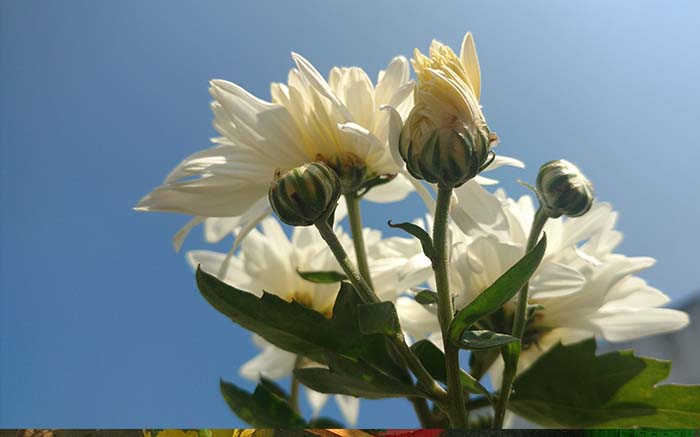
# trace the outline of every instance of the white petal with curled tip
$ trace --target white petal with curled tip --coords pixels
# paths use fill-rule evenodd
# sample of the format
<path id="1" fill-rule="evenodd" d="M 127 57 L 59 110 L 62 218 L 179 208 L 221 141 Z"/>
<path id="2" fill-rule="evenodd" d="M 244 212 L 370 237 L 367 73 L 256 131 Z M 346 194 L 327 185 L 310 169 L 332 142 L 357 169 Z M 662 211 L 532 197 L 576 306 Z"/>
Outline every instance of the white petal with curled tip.
<path id="1" fill-rule="evenodd" d="M 525 168 L 525 164 L 521 161 L 515 158 L 500 155 L 496 155 L 493 161 L 484 171 L 491 171 L 499 168 L 505 166 L 509 166 L 517 168 Z"/>
<path id="2" fill-rule="evenodd" d="M 193 228 L 205 221 L 205 217 L 197 216 L 199 217 L 195 217 L 189 221 L 177 232 L 173 238 L 173 244 L 175 252 L 179 252 L 185 240 Z"/>

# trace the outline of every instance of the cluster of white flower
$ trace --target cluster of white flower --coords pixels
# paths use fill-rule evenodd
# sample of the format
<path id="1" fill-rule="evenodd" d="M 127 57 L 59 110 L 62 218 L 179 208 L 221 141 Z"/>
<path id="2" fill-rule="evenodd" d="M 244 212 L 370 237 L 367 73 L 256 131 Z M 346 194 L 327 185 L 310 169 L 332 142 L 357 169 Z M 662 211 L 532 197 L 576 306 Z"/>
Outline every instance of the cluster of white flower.
<path id="1" fill-rule="evenodd" d="M 524 255 L 535 212 L 534 200 L 526 195 L 514 201 L 501 190 L 489 192 L 483 186 L 497 183 L 476 174 L 482 170 L 492 170 L 503 165 L 522 167 L 521 161 L 492 154 L 498 138 L 488 129 L 480 104 L 481 76 L 473 38 L 466 34 L 459 57 L 446 45 L 433 41 L 428 57 L 417 51 L 413 61 L 419 83 L 410 80 L 409 62 L 401 56 L 393 59 L 374 85 L 362 68 L 334 67 L 326 80 L 303 56 L 291 54 L 296 65 L 289 73 L 287 84 L 271 84 L 271 103 L 255 97 L 236 84 L 221 80 L 211 81 L 215 130 L 222 136 L 214 139 L 214 146 L 189 156 L 168 175 L 164 183 L 138 202 L 137 210 L 176 212 L 195 216 L 175 238 L 176 249 L 194 226 L 204 222 L 206 241 L 215 242 L 232 233 L 235 239 L 229 254 L 195 250 L 187 255 L 190 264 L 217 275 L 225 282 L 260 296 L 263 290 L 330 316 L 340 284 L 319 284 L 302 279 L 298 271 L 340 271 L 341 267 L 314 227 L 295 227 L 290 239 L 277 221 L 267 216 L 272 212 L 267 195 L 276 173 L 321 160 L 342 175 L 348 164 L 358 164 L 359 183 L 385 178 L 363 194 L 362 199 L 377 202 L 399 202 L 414 190 L 424 199 L 429 213 L 424 224 L 431 225 L 435 204 L 433 183 L 455 186 L 450 212 L 449 274 L 455 310 L 465 307 Z M 623 236 L 614 228 L 617 215 L 608 203 L 595 203 L 584 216 L 551 218 L 544 227 L 548 240 L 547 252 L 530 282 L 529 303 L 534 310 L 525 329 L 518 372 L 528 367 L 546 350 L 561 341 L 566 344 L 595 336 L 614 342 L 680 329 L 689 322 L 686 313 L 660 308 L 669 298 L 635 275 L 655 262 L 650 258 L 631 258 L 613 252 Z M 364 229 L 363 234 L 374 291 L 380 299 L 394 302 L 404 331 L 410 341 L 428 338 L 441 348 L 443 343 L 436 305 L 417 303 L 412 289 L 426 283 L 434 289 L 432 261 L 425 256 L 417 239 L 383 238 L 378 230 Z M 262 353 L 240 367 L 241 376 L 255 380 L 262 375 L 273 379 L 287 377 L 296 366 L 316 366 L 253 336 Z M 454 160 L 455 146 L 443 155 L 439 143 L 469 144 L 478 156 L 477 163 L 463 169 Z M 335 213 L 334 232 L 352 259 L 355 255 L 353 240 L 338 224 L 346 215 L 343 199 Z M 489 321 L 491 330 L 509 332 L 516 306 L 511 302 Z M 336 395 L 336 400 L 348 424 L 356 423 L 359 406 L 358 398 Z M 455 179 L 448 173 L 432 173 L 424 161 L 428 157 L 470 176 Z M 327 395 L 306 390 L 316 416 L 325 402 Z M 492 381 L 500 381 L 503 363 L 498 359 L 490 366 Z M 419 146 L 423 143 L 435 145 L 427 152 Z"/>

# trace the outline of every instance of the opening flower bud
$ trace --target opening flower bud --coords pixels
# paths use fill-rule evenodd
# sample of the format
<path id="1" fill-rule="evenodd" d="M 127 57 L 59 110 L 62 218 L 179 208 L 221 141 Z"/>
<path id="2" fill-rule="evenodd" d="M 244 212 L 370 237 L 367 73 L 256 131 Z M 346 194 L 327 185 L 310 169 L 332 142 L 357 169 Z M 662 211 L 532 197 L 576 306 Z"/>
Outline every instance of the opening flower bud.
<path id="1" fill-rule="evenodd" d="M 449 128 L 440 127 L 422 131 L 417 135 L 407 123 L 402 130 L 399 142 L 399 152 L 407 165 L 407 169 L 412 176 L 446 188 L 458 187 L 477 175 L 488 161 L 490 149 L 490 136 L 486 128 L 476 129 L 471 129 L 466 126 Z"/>
<path id="2" fill-rule="evenodd" d="M 335 171 L 340 180 L 343 194 L 352 193 L 356 192 L 365 181 L 367 173 L 367 168 L 365 162 L 358 156 L 350 152 L 342 152 L 332 157 L 327 157 L 320 154 L 316 156 L 317 160 L 322 162 Z"/>
<path id="3" fill-rule="evenodd" d="M 332 212 L 336 206 L 341 192 L 341 183 L 335 172 L 322 162 L 311 162 L 284 172 L 277 170 L 272 184 L 269 191 L 269 199 L 273 210 L 284 223 L 294 226 L 309 226 L 327 218 Z"/>
<path id="4" fill-rule="evenodd" d="M 436 41 L 431 44 L 428 57 L 416 49 L 412 63 L 418 80 L 414 93 L 415 104 L 406 120 L 399 139 L 399 151 L 409 171 L 413 176 L 446 188 L 458 187 L 474 177 L 488 164 L 491 149 L 497 142 L 497 137 L 490 132 L 479 102 L 481 83 L 480 71 L 472 34 L 466 34 L 459 57 L 450 47 Z"/>
<path id="5" fill-rule="evenodd" d="M 539 199 L 546 214 L 551 218 L 557 218 L 564 214 L 571 217 L 577 217 L 586 213 L 591 207 L 595 197 L 592 183 L 586 178 L 578 167 L 566 160 L 555 160 L 545 163 L 540 167 L 536 182 Z"/>

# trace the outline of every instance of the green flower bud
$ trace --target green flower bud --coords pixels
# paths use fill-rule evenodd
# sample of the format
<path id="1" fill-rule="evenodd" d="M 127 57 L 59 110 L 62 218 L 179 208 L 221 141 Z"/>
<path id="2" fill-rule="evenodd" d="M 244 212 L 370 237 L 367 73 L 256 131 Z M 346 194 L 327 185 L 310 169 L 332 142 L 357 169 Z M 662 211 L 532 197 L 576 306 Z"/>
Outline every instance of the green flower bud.
<path id="1" fill-rule="evenodd" d="M 320 154 L 316 156 L 317 160 L 322 162 L 335 171 L 340 180 L 343 194 L 352 193 L 356 192 L 365 181 L 367 173 L 367 168 L 364 161 L 356 155 L 350 152 L 342 152 L 330 158 Z"/>
<path id="2" fill-rule="evenodd" d="M 538 195 L 543 209 L 550 218 L 556 218 L 564 214 L 571 217 L 577 217 L 586 213 L 591 207 L 595 197 L 592 183 L 585 177 L 578 167 L 566 160 L 555 160 L 545 163 L 540 167 L 536 182 Z"/>
<path id="3" fill-rule="evenodd" d="M 335 172 L 326 165 L 320 162 L 308 163 L 285 172 L 279 170 L 275 172 L 274 180 L 269 191 L 269 198 L 271 206 L 282 222 L 293 226 L 309 226 L 327 218 L 332 212 L 336 206 L 341 192 L 341 183 Z"/>
<path id="4" fill-rule="evenodd" d="M 476 176 L 489 162 L 491 135 L 486 128 L 472 129 L 466 126 L 462 127 L 436 128 L 428 131 L 422 130 L 417 136 L 407 123 L 402 130 L 399 142 L 399 151 L 407 166 L 409 173 L 416 178 L 447 188 L 458 187 Z"/>

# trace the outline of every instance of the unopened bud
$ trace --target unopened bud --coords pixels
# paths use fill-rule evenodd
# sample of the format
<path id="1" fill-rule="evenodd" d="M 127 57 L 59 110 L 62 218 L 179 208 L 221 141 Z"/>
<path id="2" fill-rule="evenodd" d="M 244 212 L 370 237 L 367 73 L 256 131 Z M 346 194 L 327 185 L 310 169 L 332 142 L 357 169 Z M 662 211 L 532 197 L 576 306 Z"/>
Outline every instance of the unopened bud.
<path id="1" fill-rule="evenodd" d="M 592 183 L 586 178 L 578 167 L 566 160 L 555 160 L 545 163 L 540 167 L 536 182 L 538 195 L 545 213 L 551 218 L 557 218 L 564 214 L 571 217 L 577 217 L 586 213 L 591 207 L 595 197 Z"/>
<path id="2" fill-rule="evenodd" d="M 335 172 L 326 165 L 320 162 L 308 163 L 285 172 L 276 171 L 273 182 L 269 191 L 269 198 L 271 206 L 280 219 L 284 223 L 295 226 L 308 226 L 326 219 L 332 212 L 336 206 L 341 192 L 341 183 Z"/>
<path id="3" fill-rule="evenodd" d="M 407 169 L 412 176 L 446 188 L 458 187 L 476 176 L 487 162 L 489 157 L 491 140 L 489 132 L 484 128 L 453 127 L 432 129 L 428 132 L 423 131 L 418 135 L 413 135 L 407 128 L 408 122 L 402 131 L 399 142 L 399 152 L 407 165 Z"/>

